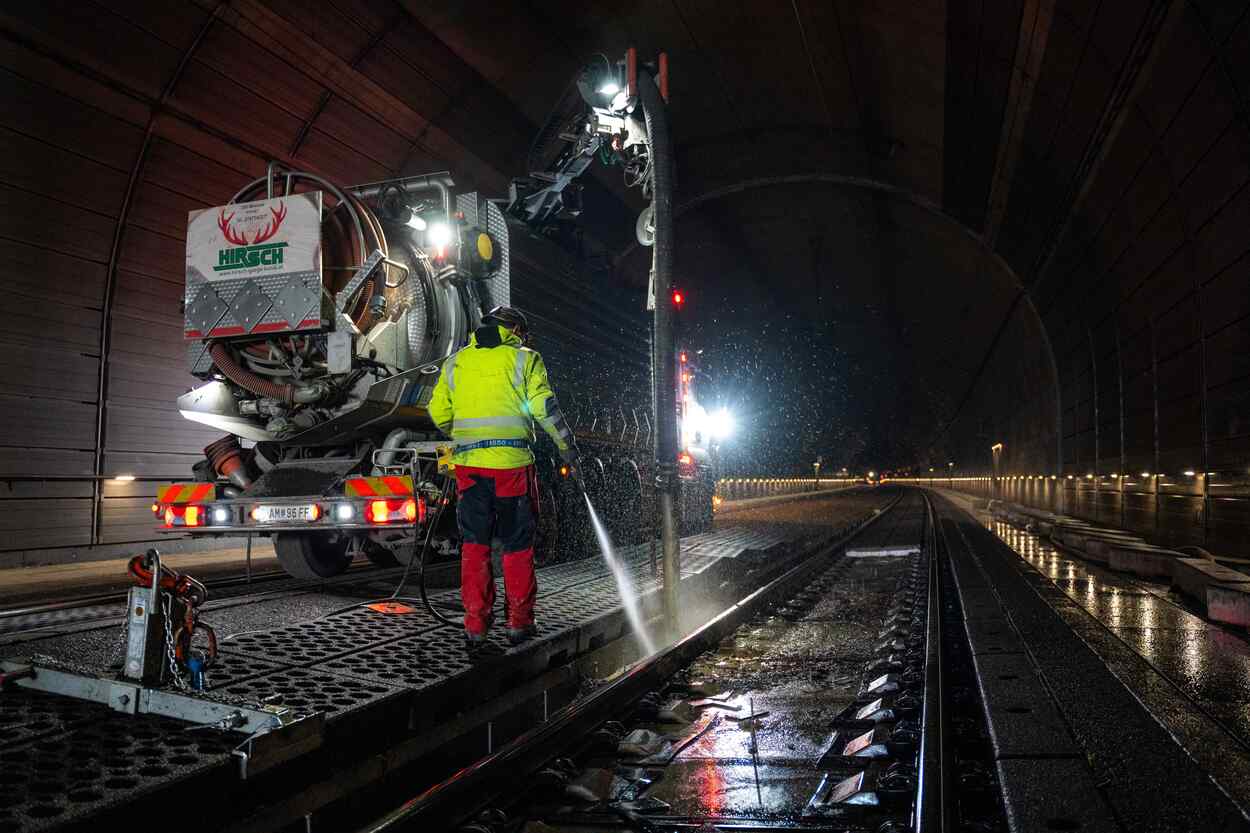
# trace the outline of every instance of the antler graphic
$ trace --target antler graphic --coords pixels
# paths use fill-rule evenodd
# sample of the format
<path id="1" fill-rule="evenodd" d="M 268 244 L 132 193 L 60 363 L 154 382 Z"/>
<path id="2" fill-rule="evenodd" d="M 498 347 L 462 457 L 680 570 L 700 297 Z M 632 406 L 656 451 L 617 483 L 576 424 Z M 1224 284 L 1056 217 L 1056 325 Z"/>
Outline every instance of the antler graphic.
<path id="1" fill-rule="evenodd" d="M 257 232 L 252 241 L 253 245 L 263 242 L 273 237 L 281 225 L 287 213 L 287 209 L 284 203 L 280 202 L 277 210 L 270 208 L 272 220 L 265 228 Z"/>
<path id="2" fill-rule="evenodd" d="M 223 207 L 219 215 L 218 226 L 226 241 L 235 245 L 246 246 L 248 242 L 245 235 L 234 231 L 230 224 L 234 214 L 233 212 L 227 216 Z"/>

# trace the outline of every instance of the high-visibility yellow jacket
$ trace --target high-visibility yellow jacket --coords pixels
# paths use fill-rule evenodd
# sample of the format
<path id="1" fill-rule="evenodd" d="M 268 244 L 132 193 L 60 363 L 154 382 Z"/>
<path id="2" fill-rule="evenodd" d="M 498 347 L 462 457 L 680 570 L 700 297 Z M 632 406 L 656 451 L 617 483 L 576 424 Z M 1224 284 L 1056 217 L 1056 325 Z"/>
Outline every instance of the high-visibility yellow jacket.
<path id="1" fill-rule="evenodd" d="M 521 339 L 503 327 L 487 325 L 476 330 L 466 347 L 448 357 L 444 362 L 428 408 L 432 418 L 441 431 L 452 438 L 458 448 L 490 440 L 524 441 L 527 447 L 480 447 L 456 452 L 452 460 L 455 464 L 494 469 L 516 468 L 534 463 L 534 456 L 528 445 L 535 440 L 534 422 L 538 423 L 552 438 L 562 455 L 567 454 L 573 443 L 573 436 L 565 421 L 549 383 L 544 363 L 539 353 L 523 346 Z"/>

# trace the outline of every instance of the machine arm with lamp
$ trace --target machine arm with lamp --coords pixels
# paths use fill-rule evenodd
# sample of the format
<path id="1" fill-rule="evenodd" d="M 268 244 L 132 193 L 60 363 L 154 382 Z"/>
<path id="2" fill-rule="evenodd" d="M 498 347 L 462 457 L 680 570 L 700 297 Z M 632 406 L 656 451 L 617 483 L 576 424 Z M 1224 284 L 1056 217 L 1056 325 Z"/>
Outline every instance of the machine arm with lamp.
<path id="1" fill-rule="evenodd" d="M 650 198 L 652 188 L 650 142 L 638 95 L 638 64 L 635 49 L 629 49 L 624 58 L 614 64 L 602 55 L 582 69 L 573 83 L 578 96 L 565 96 L 540 133 L 540 139 L 557 140 L 562 144 L 547 169 L 512 181 L 506 213 L 532 227 L 541 228 L 563 217 L 577 217 L 581 211 L 580 187 L 575 182 L 597 158 L 608 164 L 621 164 L 627 187 L 637 186 Z M 661 52 L 654 67 L 646 67 L 658 81 L 662 98 L 668 99 L 667 57 Z M 639 243 L 650 246 L 653 240 L 650 207 L 640 216 L 637 228 Z"/>

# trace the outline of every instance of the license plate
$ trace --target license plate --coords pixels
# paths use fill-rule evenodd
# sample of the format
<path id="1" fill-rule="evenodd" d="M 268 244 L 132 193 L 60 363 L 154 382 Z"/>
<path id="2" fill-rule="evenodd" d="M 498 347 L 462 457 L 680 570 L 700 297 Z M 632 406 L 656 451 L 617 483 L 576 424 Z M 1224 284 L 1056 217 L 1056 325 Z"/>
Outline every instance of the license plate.
<path id="1" fill-rule="evenodd" d="M 312 514 L 312 507 L 307 505 L 299 506 L 274 506 L 268 507 L 264 520 L 271 523 L 276 522 L 309 521 L 313 519 Z"/>

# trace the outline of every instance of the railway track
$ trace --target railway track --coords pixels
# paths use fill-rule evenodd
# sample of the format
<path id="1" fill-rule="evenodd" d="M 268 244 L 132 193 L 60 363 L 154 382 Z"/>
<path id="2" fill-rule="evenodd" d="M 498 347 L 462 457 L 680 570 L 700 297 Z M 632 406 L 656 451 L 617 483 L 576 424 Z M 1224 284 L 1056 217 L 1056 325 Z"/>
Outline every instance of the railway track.
<path id="1" fill-rule="evenodd" d="M 364 825 L 339 817 L 329 824 L 369 831 L 460 829 L 500 833 L 542 823 L 544 830 L 630 829 L 645 830 L 718 829 L 952 831 L 973 820 L 987 831 L 1002 823 L 1002 810 L 977 758 L 987 756 L 983 721 L 966 719 L 973 694 L 967 650 L 954 623 L 961 610 L 943 556 L 945 545 L 928 499 L 910 491 L 881 513 L 873 524 L 823 548 L 723 610 L 679 642 L 646 659 L 481 760 Z M 818 657 L 766 649 L 809 637 L 816 622 L 856 632 Z M 621 753 L 641 731 L 670 736 L 668 758 L 649 766 Z M 721 677 L 731 694 L 713 692 L 707 678 L 750 643 L 765 649 L 736 666 L 747 675 Z M 672 713 L 701 700 L 697 713 L 684 727 L 657 722 L 657 709 Z M 779 753 L 773 737 L 790 737 L 799 754 Z M 788 684 L 811 686 L 798 701 L 783 692 Z M 849 664 L 859 666 L 852 686 L 838 676 Z M 708 795 L 709 778 L 725 795 Z M 713 768 L 725 771 L 721 781 L 707 775 Z M 789 673 L 802 679 L 764 681 Z M 805 716 L 814 708 L 823 714 L 818 721 Z"/>

